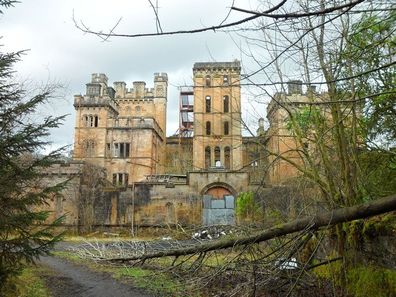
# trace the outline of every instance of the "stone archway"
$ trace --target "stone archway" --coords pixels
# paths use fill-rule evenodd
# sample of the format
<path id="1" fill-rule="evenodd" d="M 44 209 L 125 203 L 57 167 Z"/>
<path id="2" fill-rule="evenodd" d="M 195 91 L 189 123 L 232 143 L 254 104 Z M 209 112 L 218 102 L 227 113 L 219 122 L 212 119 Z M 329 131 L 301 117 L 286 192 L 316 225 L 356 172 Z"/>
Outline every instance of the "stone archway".
<path id="1" fill-rule="evenodd" d="M 218 199 L 223 199 L 225 195 L 230 195 L 236 197 L 237 195 L 235 189 L 226 183 L 222 182 L 215 182 L 217 183 L 212 183 L 207 185 L 202 189 L 200 194 L 203 195 L 210 195 L 215 198 Z"/>
<path id="2" fill-rule="evenodd" d="M 202 216 L 203 225 L 231 225 L 235 224 L 235 191 L 232 187 L 225 183 L 213 183 L 208 185 L 202 189 L 201 194 L 203 197 L 203 218 Z"/>

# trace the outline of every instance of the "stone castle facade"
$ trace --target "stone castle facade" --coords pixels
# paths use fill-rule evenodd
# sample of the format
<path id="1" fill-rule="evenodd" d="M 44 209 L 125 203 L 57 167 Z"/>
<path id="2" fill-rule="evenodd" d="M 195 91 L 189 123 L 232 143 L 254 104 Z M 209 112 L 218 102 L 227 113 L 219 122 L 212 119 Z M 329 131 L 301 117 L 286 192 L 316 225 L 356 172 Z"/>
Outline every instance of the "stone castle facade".
<path id="1" fill-rule="evenodd" d="M 239 193 L 282 182 L 286 178 L 295 176 L 296 172 L 289 166 L 266 154 L 267 147 L 279 154 L 286 152 L 292 145 L 292 139 L 285 128 L 285 116 L 273 100 L 268 107 L 269 130 L 264 132 L 263 118 L 259 120 L 259 128 L 256 136 L 242 137 L 241 104 L 241 92 L 240 88 L 241 72 L 240 62 L 195 63 L 193 69 L 193 90 L 189 94 L 193 100 L 193 121 L 189 124 L 192 134 L 166 137 L 166 122 L 168 77 L 166 73 L 154 73 L 154 88 L 147 88 L 145 82 L 138 81 L 129 86 L 124 82 L 115 82 L 111 87 L 105 74 L 93 74 L 84 95 L 75 95 L 74 100 L 76 116 L 73 157 L 72 163 L 52 170 L 48 174 L 50 181 L 52 176 L 68 176 L 67 172 L 72 172 L 74 181 L 61 200 L 52 201 L 50 206 L 58 214 L 69 213 L 66 223 L 72 226 L 97 225 L 120 226 L 148 226 L 166 224 L 195 224 L 203 221 L 211 223 L 231 223 L 215 216 L 222 211 L 213 210 L 214 218 L 210 217 L 212 204 L 217 208 L 222 205 L 227 213 L 233 213 L 233 200 Z M 289 88 L 289 94 L 275 95 L 301 100 L 304 96 L 299 88 Z M 273 166 L 268 171 L 270 162 Z M 102 182 L 94 182 L 100 178 Z M 218 200 L 212 203 L 211 199 Z"/>

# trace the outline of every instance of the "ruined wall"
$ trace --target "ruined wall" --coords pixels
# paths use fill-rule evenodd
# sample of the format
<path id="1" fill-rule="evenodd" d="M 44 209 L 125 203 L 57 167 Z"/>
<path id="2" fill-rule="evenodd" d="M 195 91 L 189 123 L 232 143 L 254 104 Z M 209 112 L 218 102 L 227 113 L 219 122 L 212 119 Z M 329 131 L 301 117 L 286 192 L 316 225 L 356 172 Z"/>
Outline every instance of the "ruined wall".
<path id="1" fill-rule="evenodd" d="M 99 199 L 94 203 L 95 213 L 95 224 L 104 226 L 108 225 L 115 226 L 131 226 L 133 221 L 133 226 L 150 226 L 172 224 L 180 224 L 184 225 L 189 224 L 196 224 L 201 222 L 201 200 L 200 196 L 190 192 L 187 185 L 175 185 L 174 188 L 168 188 L 166 184 L 162 183 L 136 183 L 135 185 L 122 191 L 107 192 L 102 192 Z"/>
<path id="2" fill-rule="evenodd" d="M 193 158 L 193 141 L 192 137 L 183 137 L 174 136 L 166 138 L 166 157 L 165 168 L 164 172 L 171 174 L 185 174 L 193 169 L 192 163 L 193 163 L 192 156 Z"/>
<path id="3" fill-rule="evenodd" d="M 53 186 L 68 181 L 64 189 L 60 193 L 60 195 L 54 196 L 47 200 L 47 204 L 40 207 L 41 210 L 50 211 L 50 215 L 48 219 L 48 223 L 62 216 L 65 216 L 64 225 L 71 226 L 77 226 L 79 222 L 79 190 L 81 173 L 84 163 L 75 161 L 68 163 L 63 163 L 55 164 L 48 168 L 47 167 L 43 173 L 42 184 L 46 186 Z"/>

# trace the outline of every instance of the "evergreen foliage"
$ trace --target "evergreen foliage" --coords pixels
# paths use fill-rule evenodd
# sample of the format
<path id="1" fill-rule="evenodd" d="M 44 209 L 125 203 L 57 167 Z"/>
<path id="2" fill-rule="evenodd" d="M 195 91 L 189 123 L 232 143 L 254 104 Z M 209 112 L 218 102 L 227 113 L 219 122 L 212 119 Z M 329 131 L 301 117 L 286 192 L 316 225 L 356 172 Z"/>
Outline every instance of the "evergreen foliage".
<path id="1" fill-rule="evenodd" d="M 55 242 L 60 239 L 60 235 L 54 235 L 53 227 L 59 225 L 61 218 L 48 224 L 47 220 L 49 212 L 37 210 L 48 198 L 58 195 L 64 186 L 64 183 L 53 186 L 46 185 L 42 180 L 44 170 L 59 159 L 62 148 L 47 155 L 39 155 L 39 150 L 43 148 L 50 143 L 45 139 L 49 134 L 49 129 L 58 127 L 64 117 L 46 117 L 39 120 L 33 119 L 35 111 L 50 98 L 54 88 L 48 87 L 38 94 L 30 95 L 18 83 L 14 82 L 14 64 L 19 61 L 23 52 L 9 53 L 0 52 L 0 285 L 0 297 L 3 293 L 11 278 L 19 273 L 27 263 L 32 263 L 40 256 L 48 253 Z M 12 5 L 12 1 L 0 1 L 0 7 L 7 7 Z"/>

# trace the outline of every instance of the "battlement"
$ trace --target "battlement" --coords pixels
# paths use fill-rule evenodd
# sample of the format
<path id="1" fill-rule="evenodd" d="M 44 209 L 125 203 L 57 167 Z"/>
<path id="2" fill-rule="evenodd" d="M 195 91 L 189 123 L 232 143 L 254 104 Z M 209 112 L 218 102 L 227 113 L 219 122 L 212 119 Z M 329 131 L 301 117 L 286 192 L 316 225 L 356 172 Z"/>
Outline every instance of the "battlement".
<path id="1" fill-rule="evenodd" d="M 100 107 L 98 106 L 105 107 L 110 107 L 115 110 L 117 109 L 115 102 L 109 97 L 104 97 L 82 96 L 78 95 L 74 97 L 74 106 L 75 108 L 84 107 Z"/>
<path id="2" fill-rule="evenodd" d="M 138 117 L 134 116 L 136 117 L 119 117 L 111 119 L 109 119 L 110 123 L 109 127 L 111 127 L 114 129 L 151 129 L 155 130 L 157 134 L 161 136 L 161 139 L 164 133 L 163 131 L 158 124 L 156 120 L 152 117 Z"/>
<path id="3" fill-rule="evenodd" d="M 199 62 L 195 63 L 193 68 L 193 72 L 205 70 L 216 71 L 230 70 L 240 72 L 241 68 L 241 66 L 240 61 L 236 60 L 232 62 Z"/>
<path id="4" fill-rule="evenodd" d="M 91 82 L 94 83 L 104 83 L 106 86 L 108 82 L 108 77 L 103 73 L 94 73 L 92 74 L 91 75 Z"/>
<path id="5" fill-rule="evenodd" d="M 61 162 L 54 164 L 47 168 L 43 169 L 42 175 L 46 175 L 67 176 L 73 176 L 80 175 L 81 172 L 84 165 L 84 161 L 70 161 L 65 163 Z"/>
<path id="6" fill-rule="evenodd" d="M 168 80 L 168 78 L 167 73 L 162 73 L 163 72 L 159 73 L 154 73 L 154 82 L 167 82 Z"/>

